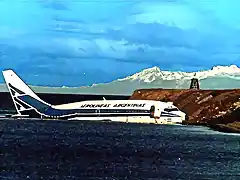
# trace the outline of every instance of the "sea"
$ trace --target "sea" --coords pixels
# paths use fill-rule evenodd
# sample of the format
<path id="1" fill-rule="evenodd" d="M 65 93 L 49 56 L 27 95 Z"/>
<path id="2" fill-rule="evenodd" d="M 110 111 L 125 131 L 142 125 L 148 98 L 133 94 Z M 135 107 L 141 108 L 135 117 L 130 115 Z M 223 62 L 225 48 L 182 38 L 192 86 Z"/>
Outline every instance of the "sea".
<path id="1" fill-rule="evenodd" d="M 236 180 L 240 179 L 240 135 L 216 132 L 205 127 L 195 126 L 173 125 L 165 125 L 122 123 L 87 121 L 80 121 L 34 120 L 30 119 L 22 120 L 16 120 L 2 119 L 0 122 L 0 180 L 24 180 L 28 179 L 33 180 L 91 180 L 123 180 L 127 179 L 144 180 L 152 180 L 193 179 Z"/>

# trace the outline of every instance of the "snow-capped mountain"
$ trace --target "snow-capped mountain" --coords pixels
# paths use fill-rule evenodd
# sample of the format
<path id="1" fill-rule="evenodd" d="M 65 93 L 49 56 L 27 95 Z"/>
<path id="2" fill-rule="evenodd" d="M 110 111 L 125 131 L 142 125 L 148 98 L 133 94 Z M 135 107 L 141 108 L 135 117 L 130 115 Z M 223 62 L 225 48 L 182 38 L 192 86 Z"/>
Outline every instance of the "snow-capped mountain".
<path id="1" fill-rule="evenodd" d="M 239 69 L 236 65 L 232 65 L 230 66 L 218 66 L 214 67 L 210 70 L 197 72 L 177 72 L 165 71 L 161 71 L 159 67 L 154 67 L 146 69 L 140 72 L 122 79 L 118 79 L 118 81 L 130 80 L 133 81 L 140 81 L 148 83 L 150 83 L 157 80 L 176 80 L 189 79 L 196 78 L 200 80 L 205 79 L 209 77 L 219 76 L 223 77 L 224 76 L 235 78 L 236 78 L 236 75 L 240 75 L 240 67 Z"/>
<path id="2" fill-rule="evenodd" d="M 135 89 L 144 88 L 171 88 L 184 89 L 189 88 L 190 84 L 190 79 L 195 78 L 199 79 L 200 83 L 200 89 L 229 89 L 240 88 L 240 68 L 235 65 L 230 66 L 216 66 L 209 70 L 196 72 L 181 72 L 161 71 L 160 67 L 156 67 L 149 68 L 135 74 L 129 76 L 125 78 L 116 80 L 112 82 L 104 84 L 95 84 L 91 86 L 81 87 L 81 89 L 85 89 L 86 91 L 90 91 L 95 93 L 100 92 L 104 93 L 125 94 L 131 94 Z"/>
<path id="3" fill-rule="evenodd" d="M 229 89 L 240 88 L 240 68 L 235 65 L 230 66 L 216 66 L 209 70 L 196 72 L 181 72 L 161 71 L 160 67 L 156 67 L 149 68 L 135 74 L 129 76 L 125 78 L 116 80 L 112 82 L 108 83 L 92 84 L 94 85 L 73 88 L 65 87 L 54 88 L 44 87 L 31 87 L 37 92 L 48 92 L 67 93 L 106 94 L 126 94 L 130 95 L 135 89 L 146 88 L 167 88 L 188 89 L 190 85 L 190 79 L 194 78 L 198 78 L 200 82 L 200 89 Z M 0 86 L 0 90 L 6 88 Z"/>

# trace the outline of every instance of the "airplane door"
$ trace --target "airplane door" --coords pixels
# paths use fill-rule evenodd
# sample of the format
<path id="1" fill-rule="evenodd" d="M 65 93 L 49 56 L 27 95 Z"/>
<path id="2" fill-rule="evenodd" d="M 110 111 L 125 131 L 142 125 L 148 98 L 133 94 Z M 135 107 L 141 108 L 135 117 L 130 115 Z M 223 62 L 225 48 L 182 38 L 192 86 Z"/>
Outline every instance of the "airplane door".
<path id="1" fill-rule="evenodd" d="M 154 118 L 155 110 L 155 106 L 153 104 L 150 109 L 150 117 L 153 118 Z"/>

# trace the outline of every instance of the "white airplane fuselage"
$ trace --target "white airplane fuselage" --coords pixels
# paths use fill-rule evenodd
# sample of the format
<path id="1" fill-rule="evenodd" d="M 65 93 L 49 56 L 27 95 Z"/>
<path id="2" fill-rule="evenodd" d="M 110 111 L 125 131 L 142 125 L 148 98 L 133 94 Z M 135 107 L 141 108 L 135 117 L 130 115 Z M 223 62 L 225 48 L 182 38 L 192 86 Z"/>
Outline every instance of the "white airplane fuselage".
<path id="1" fill-rule="evenodd" d="M 57 105 L 52 105 L 46 102 L 41 99 L 11 70 L 4 70 L 3 75 L 5 80 L 16 109 L 19 116 L 38 116 L 44 119 L 54 119 L 77 120 L 94 120 L 103 121 L 105 120 L 123 122 L 151 123 L 164 124 L 181 124 L 185 120 L 186 114 L 180 110 L 170 102 L 165 102 L 150 100 L 116 100 L 86 101 Z"/>

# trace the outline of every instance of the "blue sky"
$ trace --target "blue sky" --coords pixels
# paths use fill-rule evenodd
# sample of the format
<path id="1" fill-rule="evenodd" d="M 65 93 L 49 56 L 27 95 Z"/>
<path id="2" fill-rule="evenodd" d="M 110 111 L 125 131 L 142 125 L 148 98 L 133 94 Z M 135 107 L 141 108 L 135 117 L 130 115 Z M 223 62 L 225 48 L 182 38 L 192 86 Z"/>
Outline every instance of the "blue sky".
<path id="1" fill-rule="evenodd" d="M 213 0 L 90 0 L 0 0 L 0 69 L 12 68 L 29 83 L 36 85 L 67 86 L 74 86 L 89 85 L 93 83 L 106 82 L 121 78 L 146 68 L 157 66 L 164 70 L 196 71 L 203 69 L 208 69 L 215 65 L 228 65 L 233 64 L 240 65 L 240 43 L 239 39 L 240 29 L 240 17 L 239 13 L 240 1 L 234 0 Z"/>

